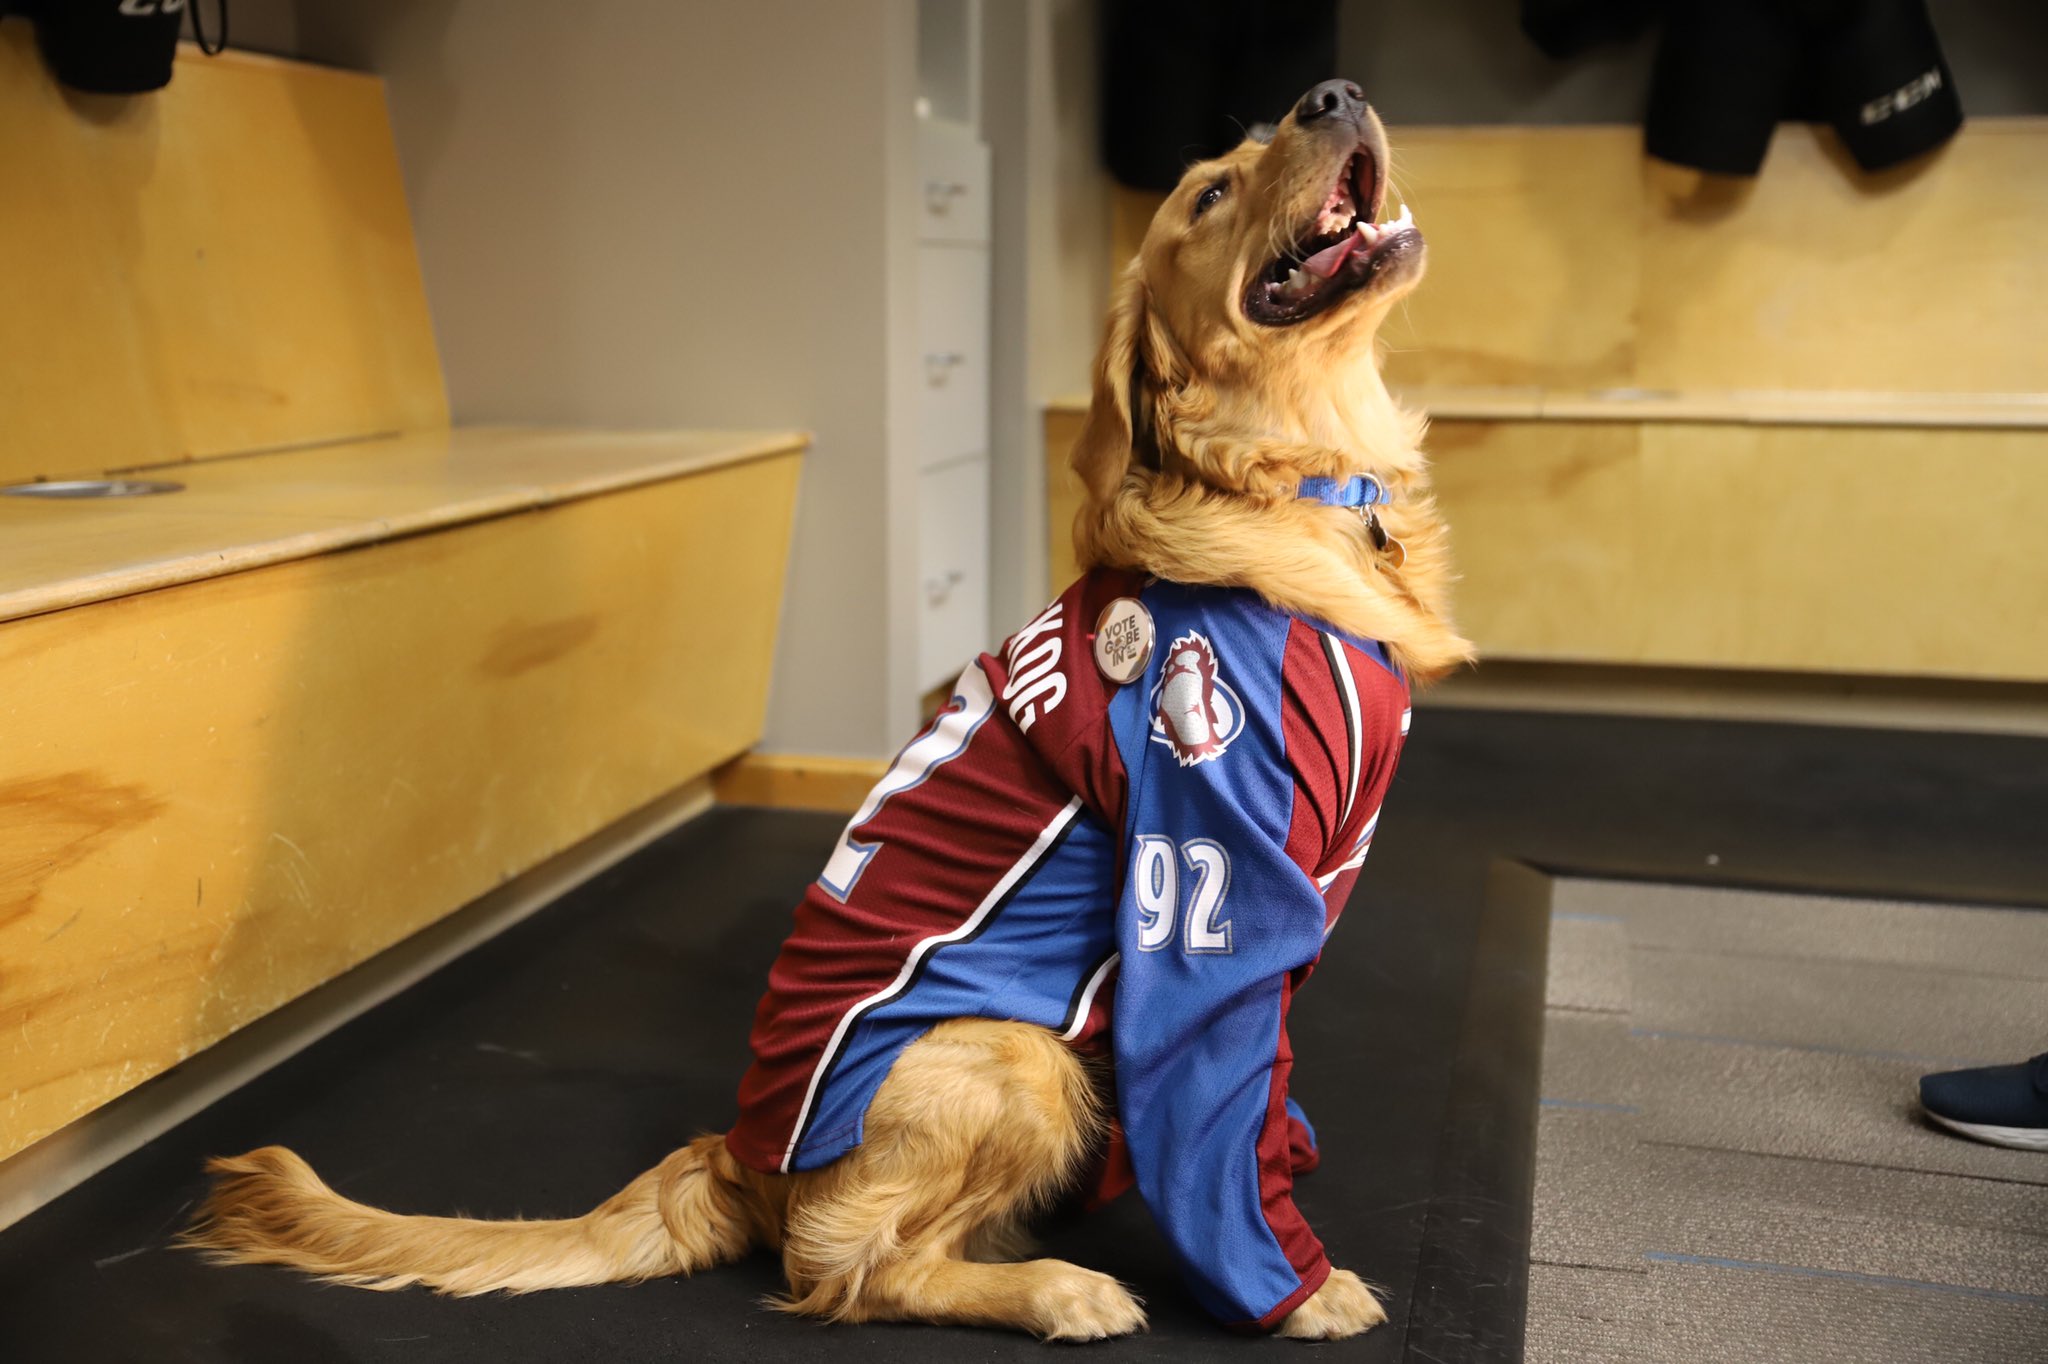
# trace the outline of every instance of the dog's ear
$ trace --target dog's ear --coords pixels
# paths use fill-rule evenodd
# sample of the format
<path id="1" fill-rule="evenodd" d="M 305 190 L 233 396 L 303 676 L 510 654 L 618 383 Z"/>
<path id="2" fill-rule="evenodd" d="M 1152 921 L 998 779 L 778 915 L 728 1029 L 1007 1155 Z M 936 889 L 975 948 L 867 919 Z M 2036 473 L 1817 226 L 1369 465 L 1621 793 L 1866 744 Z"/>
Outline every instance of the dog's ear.
<path id="1" fill-rule="evenodd" d="M 1070 455 L 1070 464 L 1094 502 L 1106 501 L 1116 493 L 1138 447 L 1147 439 L 1133 413 L 1144 381 L 1141 337 L 1147 328 L 1148 296 L 1138 261 L 1132 261 L 1119 281 L 1110 306 L 1104 338 L 1096 361 L 1090 409 L 1082 431 Z"/>

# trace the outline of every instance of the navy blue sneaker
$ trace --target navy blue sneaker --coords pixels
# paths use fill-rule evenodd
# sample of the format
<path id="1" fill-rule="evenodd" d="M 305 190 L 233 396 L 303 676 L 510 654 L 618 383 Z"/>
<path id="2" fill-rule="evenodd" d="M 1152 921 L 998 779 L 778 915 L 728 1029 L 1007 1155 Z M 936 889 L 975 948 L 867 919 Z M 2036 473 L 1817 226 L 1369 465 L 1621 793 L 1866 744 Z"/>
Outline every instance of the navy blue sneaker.
<path id="1" fill-rule="evenodd" d="M 1927 1116 L 1938 1125 L 1973 1139 L 2016 1149 L 2048 1151 L 2048 1052 L 2023 1063 L 1945 1072 L 1924 1076 L 1920 1082 L 1921 1104 Z"/>

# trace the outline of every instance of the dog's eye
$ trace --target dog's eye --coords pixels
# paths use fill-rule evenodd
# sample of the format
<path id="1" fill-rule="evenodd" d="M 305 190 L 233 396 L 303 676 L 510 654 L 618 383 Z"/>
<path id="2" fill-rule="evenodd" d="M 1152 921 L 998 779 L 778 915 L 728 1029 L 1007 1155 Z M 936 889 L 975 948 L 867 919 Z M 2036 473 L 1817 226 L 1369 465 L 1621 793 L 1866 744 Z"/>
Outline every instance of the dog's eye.
<path id="1" fill-rule="evenodd" d="M 1192 219 L 1198 219 L 1225 195 L 1228 185 L 1227 179 L 1220 179 L 1204 189 L 1194 204 Z"/>

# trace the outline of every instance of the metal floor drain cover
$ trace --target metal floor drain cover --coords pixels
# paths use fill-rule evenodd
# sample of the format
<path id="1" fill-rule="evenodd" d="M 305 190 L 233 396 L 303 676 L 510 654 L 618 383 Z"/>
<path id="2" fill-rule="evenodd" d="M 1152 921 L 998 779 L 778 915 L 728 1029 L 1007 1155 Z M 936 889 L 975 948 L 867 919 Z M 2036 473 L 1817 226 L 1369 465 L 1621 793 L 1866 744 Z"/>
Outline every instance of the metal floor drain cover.
<path id="1" fill-rule="evenodd" d="M 172 493 L 183 490 L 184 484 L 165 480 L 107 479 L 33 482 L 0 487 L 0 495 L 28 498 L 73 499 L 136 497 Z"/>

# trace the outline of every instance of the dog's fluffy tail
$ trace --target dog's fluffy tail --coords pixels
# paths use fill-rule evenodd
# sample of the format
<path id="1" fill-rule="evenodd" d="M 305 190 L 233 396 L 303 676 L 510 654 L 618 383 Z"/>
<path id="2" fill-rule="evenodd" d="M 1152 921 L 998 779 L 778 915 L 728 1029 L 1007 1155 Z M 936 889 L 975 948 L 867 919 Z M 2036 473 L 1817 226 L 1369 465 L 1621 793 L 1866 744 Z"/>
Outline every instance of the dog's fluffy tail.
<path id="1" fill-rule="evenodd" d="M 221 1262 L 284 1264 L 341 1283 L 383 1290 L 421 1284 L 447 1294 L 516 1293 L 688 1273 L 739 1257 L 755 1238 L 737 1171 L 719 1136 L 707 1136 L 679 1150 L 582 1218 L 541 1221 L 491 1221 L 392 1214 L 355 1203 L 334 1192 L 294 1152 L 273 1146 L 209 1163 L 215 1187 L 182 1240 Z"/>

